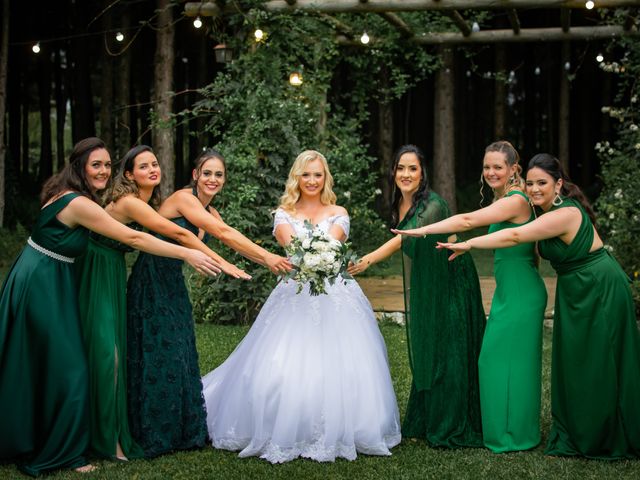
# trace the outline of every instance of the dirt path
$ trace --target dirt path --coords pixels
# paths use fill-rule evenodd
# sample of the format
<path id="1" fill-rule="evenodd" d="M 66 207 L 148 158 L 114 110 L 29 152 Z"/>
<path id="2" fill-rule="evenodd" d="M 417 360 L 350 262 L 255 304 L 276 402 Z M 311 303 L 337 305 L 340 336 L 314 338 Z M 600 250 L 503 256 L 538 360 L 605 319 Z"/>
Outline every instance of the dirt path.
<path id="1" fill-rule="evenodd" d="M 404 310 L 402 279 L 399 275 L 390 277 L 361 277 L 356 279 L 371 303 L 375 311 L 394 312 L 400 312 Z M 491 301 L 495 288 L 495 282 L 494 277 L 480 277 L 480 282 L 484 306 L 486 314 L 490 311 Z M 544 280 L 547 288 L 548 296 L 547 310 L 545 316 L 550 317 L 554 305 L 556 281 L 556 277 L 545 277 Z"/>

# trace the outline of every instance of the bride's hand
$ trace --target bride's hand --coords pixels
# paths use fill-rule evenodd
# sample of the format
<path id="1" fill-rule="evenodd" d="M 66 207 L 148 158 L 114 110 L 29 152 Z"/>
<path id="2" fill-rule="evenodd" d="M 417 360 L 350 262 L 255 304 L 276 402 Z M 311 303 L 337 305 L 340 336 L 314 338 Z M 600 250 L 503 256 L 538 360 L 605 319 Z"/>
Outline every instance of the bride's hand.
<path id="1" fill-rule="evenodd" d="M 416 229 L 401 230 L 395 229 L 391 229 L 391 232 L 397 235 L 398 234 L 405 236 L 416 237 L 422 237 L 427 235 L 427 232 L 428 226 L 424 226 Z"/>
<path id="2" fill-rule="evenodd" d="M 350 262 L 348 266 L 347 270 L 350 275 L 356 275 L 361 273 L 365 271 L 371 264 L 371 262 L 367 255 L 365 255 L 356 263 Z"/>
<path id="3" fill-rule="evenodd" d="M 454 252 L 448 257 L 449 261 L 453 260 L 457 257 L 462 255 L 471 250 L 471 246 L 466 242 L 459 242 L 455 243 L 447 242 L 436 242 L 436 249 L 448 249 Z"/>
<path id="4" fill-rule="evenodd" d="M 270 254 L 269 258 L 266 261 L 267 266 L 271 272 L 277 275 L 284 274 L 292 270 L 292 265 L 288 259 L 284 257 L 273 254 Z"/>

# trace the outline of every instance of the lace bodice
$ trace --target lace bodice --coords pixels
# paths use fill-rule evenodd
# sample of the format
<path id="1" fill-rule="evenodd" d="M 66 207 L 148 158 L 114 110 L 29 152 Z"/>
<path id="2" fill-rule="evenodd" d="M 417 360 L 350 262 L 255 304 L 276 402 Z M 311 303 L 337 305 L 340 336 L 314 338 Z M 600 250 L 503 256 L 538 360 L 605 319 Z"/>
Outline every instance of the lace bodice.
<path id="1" fill-rule="evenodd" d="M 279 208 L 275 211 L 274 220 L 273 233 L 275 233 L 277 226 L 285 223 L 291 225 L 295 232 L 296 236 L 301 236 L 304 232 L 304 220 L 296 218 L 284 210 Z M 316 226 L 326 233 L 327 233 L 334 224 L 339 225 L 345 233 L 345 236 L 348 237 L 350 229 L 350 220 L 348 215 L 336 214 L 338 215 L 332 215 L 320 221 Z"/>

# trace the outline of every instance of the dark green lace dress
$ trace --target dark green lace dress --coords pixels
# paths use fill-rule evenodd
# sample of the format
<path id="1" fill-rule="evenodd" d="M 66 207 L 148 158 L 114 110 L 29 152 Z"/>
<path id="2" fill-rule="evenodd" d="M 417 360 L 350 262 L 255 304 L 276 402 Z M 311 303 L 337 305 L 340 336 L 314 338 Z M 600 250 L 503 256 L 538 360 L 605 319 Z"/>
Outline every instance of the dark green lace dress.
<path id="1" fill-rule="evenodd" d="M 129 246 L 92 232 L 89 242 L 87 252 L 76 260 L 76 269 L 79 287 L 79 306 L 83 337 L 89 368 L 90 414 L 90 448 L 95 454 L 105 457 L 116 456 L 116 443 L 119 442 L 125 455 L 129 458 L 142 457 L 142 451 L 132 440 L 128 423 L 126 385 L 126 290 L 127 274 L 124 253 L 132 250 Z M 142 230 L 138 224 L 130 222 L 129 227 Z"/>
<path id="2" fill-rule="evenodd" d="M 478 447 L 483 445 L 481 423 L 477 364 L 485 325 L 485 314 L 483 308 L 478 276 L 471 255 L 464 255 L 449 263 L 447 250 L 436 250 L 436 241 L 446 241 L 447 235 L 437 234 L 421 238 L 403 237 L 402 243 L 406 322 L 410 362 L 413 378 L 406 414 L 402 427 L 402 436 L 425 439 L 429 445 L 440 447 Z M 427 201 L 419 205 L 412 217 L 403 219 L 398 228 L 411 229 L 443 220 L 450 215 L 446 202 L 432 191 Z"/>
<path id="3" fill-rule="evenodd" d="M 586 457 L 604 459 L 635 458 L 640 456 L 640 343 L 629 279 L 615 259 L 603 248 L 589 253 L 594 237 L 593 225 L 580 204 L 572 199 L 565 198 L 561 205 L 552 209 L 575 207 L 581 211 L 582 222 L 574 240 L 568 245 L 557 237 L 539 242 L 539 251 L 542 257 L 548 259 L 558 274 L 555 302 L 552 361 L 552 426 L 545 454 L 565 456 L 581 455 Z"/>
<path id="4" fill-rule="evenodd" d="M 130 427 L 135 440 L 143 449 L 146 457 L 152 457 L 176 450 L 190 449 L 204 446 L 207 439 L 206 415 L 199 368 L 191 306 L 182 271 L 183 261 L 151 255 L 141 252 L 133 267 L 128 283 L 127 300 L 127 343 L 128 369 L 127 373 Z M 180 216 L 172 221 L 197 235 L 199 229 Z"/>
<path id="5" fill-rule="evenodd" d="M 52 469 L 75 468 L 86 464 L 84 457 L 89 441 L 88 388 L 87 363 L 81 336 L 78 308 L 77 288 L 72 259 L 83 253 L 87 246 L 88 231 L 84 227 L 70 228 L 60 222 L 55 216 L 80 194 L 69 193 L 42 209 L 28 243 L 11 268 L 0 292 L 0 458 L 16 461 L 23 472 L 35 476 Z"/>

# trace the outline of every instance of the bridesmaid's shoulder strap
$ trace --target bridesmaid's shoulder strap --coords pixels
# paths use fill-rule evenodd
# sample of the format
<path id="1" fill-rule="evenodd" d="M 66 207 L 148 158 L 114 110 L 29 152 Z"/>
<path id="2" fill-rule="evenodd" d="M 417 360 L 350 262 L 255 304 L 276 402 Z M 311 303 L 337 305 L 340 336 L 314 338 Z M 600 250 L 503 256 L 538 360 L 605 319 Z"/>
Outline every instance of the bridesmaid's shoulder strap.
<path id="1" fill-rule="evenodd" d="M 522 196 L 525 200 L 525 201 L 529 202 L 529 199 L 527 195 L 523 192 L 519 190 L 512 190 L 505 195 L 505 197 L 509 197 L 514 195 L 518 195 Z"/>
<path id="2" fill-rule="evenodd" d="M 72 200 L 82 195 L 77 192 L 70 192 L 61 196 L 57 199 L 45 207 L 45 209 L 48 209 L 57 213 L 64 209 Z"/>

